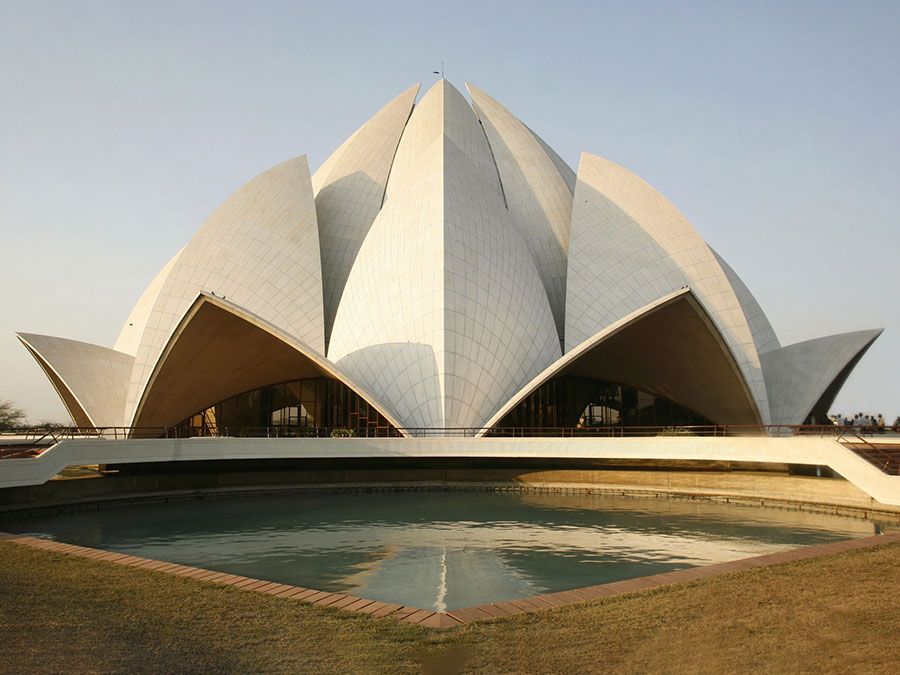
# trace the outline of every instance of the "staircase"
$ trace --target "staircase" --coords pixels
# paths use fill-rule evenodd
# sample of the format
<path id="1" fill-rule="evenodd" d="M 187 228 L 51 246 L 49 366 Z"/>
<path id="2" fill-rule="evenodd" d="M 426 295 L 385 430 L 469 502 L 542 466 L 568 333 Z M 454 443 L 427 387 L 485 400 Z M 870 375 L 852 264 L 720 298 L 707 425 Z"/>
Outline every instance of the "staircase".
<path id="1" fill-rule="evenodd" d="M 840 443 L 850 449 L 888 475 L 900 476 L 900 444 L 873 442 L 860 436 L 855 436 L 851 439 L 845 437 L 840 439 Z"/>

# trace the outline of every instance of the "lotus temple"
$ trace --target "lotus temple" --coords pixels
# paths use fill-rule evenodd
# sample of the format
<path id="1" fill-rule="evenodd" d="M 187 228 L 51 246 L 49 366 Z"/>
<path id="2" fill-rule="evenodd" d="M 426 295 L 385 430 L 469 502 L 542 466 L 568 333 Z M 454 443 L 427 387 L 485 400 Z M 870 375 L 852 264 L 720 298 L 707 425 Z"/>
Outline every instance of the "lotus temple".
<path id="1" fill-rule="evenodd" d="M 7 471 L 7 485 L 36 484 L 70 463 L 92 461 L 100 464 L 284 458 L 502 458 L 723 462 L 826 467 L 881 504 L 900 504 L 899 479 L 841 439 L 797 432 L 828 424 L 827 411 L 847 377 L 882 331 L 869 329 L 782 345 L 759 303 L 738 275 L 664 196 L 624 167 L 586 151 L 572 168 L 526 124 L 482 90 L 467 84 L 468 97 L 442 78 L 419 98 L 419 85 L 401 92 L 351 135 L 312 174 L 305 155 L 287 160 L 250 179 L 220 206 L 148 284 L 111 347 L 26 332 L 17 334 L 60 396 L 82 437 L 44 468 Z"/>

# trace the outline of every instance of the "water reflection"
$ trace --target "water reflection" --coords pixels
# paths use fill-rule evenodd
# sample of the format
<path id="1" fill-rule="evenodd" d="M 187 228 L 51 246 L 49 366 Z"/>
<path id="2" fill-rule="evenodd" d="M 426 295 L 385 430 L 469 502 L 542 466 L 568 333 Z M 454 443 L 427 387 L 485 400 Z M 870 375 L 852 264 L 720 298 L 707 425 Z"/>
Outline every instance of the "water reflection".
<path id="1" fill-rule="evenodd" d="M 144 505 L 4 523 L 8 530 L 53 537 L 58 540 L 282 582 L 357 595 L 400 604 L 446 609 L 514 598 L 719 562 L 873 533 L 871 522 L 839 516 L 688 501 L 605 496 L 486 493 L 297 494 Z"/>

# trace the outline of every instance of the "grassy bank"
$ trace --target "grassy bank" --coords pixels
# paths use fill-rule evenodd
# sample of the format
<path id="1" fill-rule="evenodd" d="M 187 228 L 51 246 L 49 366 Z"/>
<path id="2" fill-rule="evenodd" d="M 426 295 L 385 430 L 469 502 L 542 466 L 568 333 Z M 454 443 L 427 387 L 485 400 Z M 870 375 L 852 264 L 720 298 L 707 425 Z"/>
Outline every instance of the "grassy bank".
<path id="1" fill-rule="evenodd" d="M 727 672 L 752 670 L 762 672 L 896 672 L 896 641 L 900 631 L 900 543 L 729 575 L 635 594 L 443 631 L 430 630 L 175 577 L 41 551 L 0 540 L 0 669 L 4 672 L 306 672 L 454 672 L 459 669 L 482 672 Z"/>

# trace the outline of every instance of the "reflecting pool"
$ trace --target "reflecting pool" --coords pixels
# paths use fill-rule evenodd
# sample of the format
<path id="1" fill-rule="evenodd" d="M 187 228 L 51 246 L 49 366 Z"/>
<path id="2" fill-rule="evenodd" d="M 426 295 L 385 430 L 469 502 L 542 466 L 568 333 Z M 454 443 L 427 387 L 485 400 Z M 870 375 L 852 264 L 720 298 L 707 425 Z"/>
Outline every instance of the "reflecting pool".
<path id="1" fill-rule="evenodd" d="M 412 606 L 442 610 L 505 600 L 743 558 L 808 545 L 874 534 L 874 525 L 869 521 L 830 515 L 693 501 L 588 495 L 485 492 L 384 492 L 380 493 L 301 493 L 220 498 L 133 506 L 0 522 L 0 529 L 247 576 Z"/>

